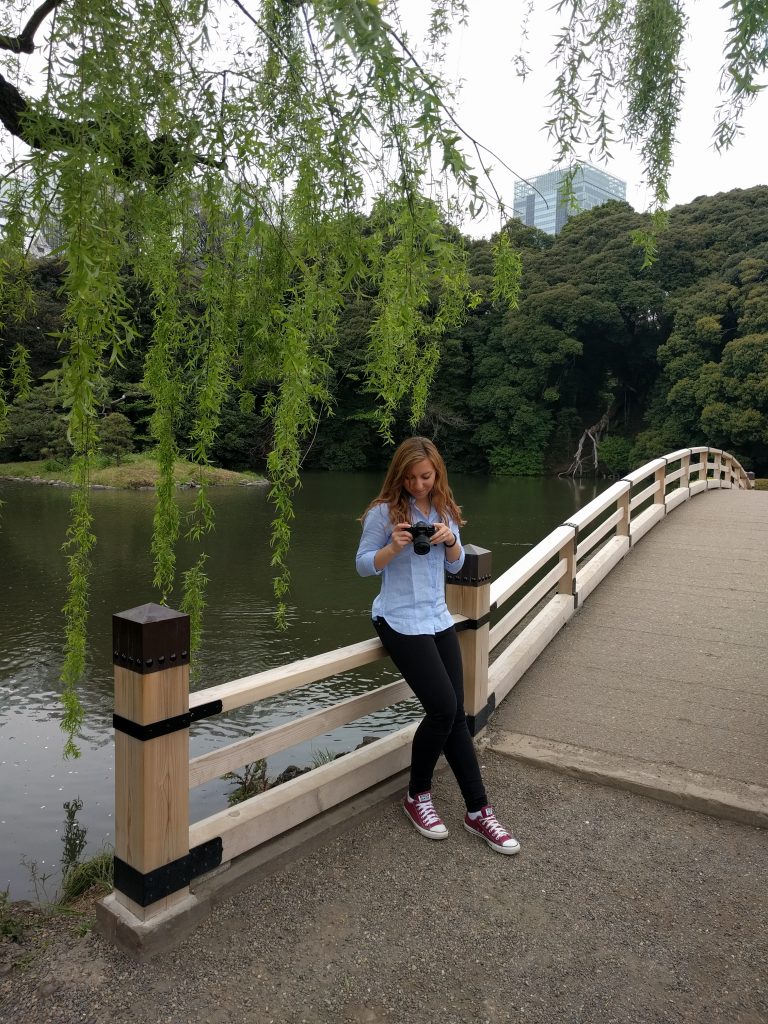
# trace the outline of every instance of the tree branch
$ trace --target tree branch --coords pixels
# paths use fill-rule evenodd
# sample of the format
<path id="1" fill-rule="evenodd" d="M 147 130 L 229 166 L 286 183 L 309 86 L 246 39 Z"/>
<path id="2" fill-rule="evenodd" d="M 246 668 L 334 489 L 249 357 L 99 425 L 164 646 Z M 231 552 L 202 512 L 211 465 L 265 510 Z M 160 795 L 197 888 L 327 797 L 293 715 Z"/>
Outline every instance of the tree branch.
<path id="1" fill-rule="evenodd" d="M 35 112 L 15 86 L 0 74 L 0 122 L 7 131 L 34 149 L 46 151 L 69 148 L 81 139 L 83 126 L 95 136 L 107 126 L 107 119 L 100 122 L 90 120 L 82 124 L 74 124 L 63 118 L 50 114 Z M 183 145 L 170 135 L 162 134 L 153 139 L 146 134 L 134 133 L 124 136 L 122 148 L 118 156 L 116 172 L 130 180 L 140 177 L 143 167 L 156 184 L 165 185 L 182 157 Z M 194 160 L 198 164 L 224 170 L 225 164 L 197 153 Z"/>
<path id="2" fill-rule="evenodd" d="M 584 430 L 579 440 L 576 452 L 572 462 L 567 470 L 558 474 L 559 477 L 570 476 L 581 476 L 584 470 L 584 462 L 588 456 L 582 454 L 587 441 L 591 442 L 592 449 L 591 454 L 592 468 L 596 476 L 599 466 L 599 447 L 604 435 L 607 430 L 615 410 L 615 402 L 611 402 L 610 406 L 597 422 Z"/>
<path id="3" fill-rule="evenodd" d="M 34 37 L 40 26 L 47 16 L 61 4 L 64 0 L 45 0 L 33 13 L 21 33 L 16 37 L 0 35 L 0 49 L 5 49 L 17 53 L 33 53 L 35 48 Z"/>

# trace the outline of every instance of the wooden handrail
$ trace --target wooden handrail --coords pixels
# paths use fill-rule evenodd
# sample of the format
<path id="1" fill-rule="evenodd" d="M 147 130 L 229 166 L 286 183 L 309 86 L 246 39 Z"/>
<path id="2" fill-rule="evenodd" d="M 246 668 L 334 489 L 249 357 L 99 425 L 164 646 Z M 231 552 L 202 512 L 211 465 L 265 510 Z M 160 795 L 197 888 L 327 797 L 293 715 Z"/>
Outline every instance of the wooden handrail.
<path id="1" fill-rule="evenodd" d="M 215 702 L 221 701 L 221 712 L 229 711 L 327 678 L 334 675 L 370 664 L 388 656 L 379 639 L 375 638 L 317 655 L 189 694 L 191 711 Z"/>
<path id="2" fill-rule="evenodd" d="M 572 526 L 559 526 L 523 556 L 491 584 L 490 598 L 492 607 L 500 607 L 551 559 L 559 553 L 564 543 L 574 538 L 576 531 Z"/>

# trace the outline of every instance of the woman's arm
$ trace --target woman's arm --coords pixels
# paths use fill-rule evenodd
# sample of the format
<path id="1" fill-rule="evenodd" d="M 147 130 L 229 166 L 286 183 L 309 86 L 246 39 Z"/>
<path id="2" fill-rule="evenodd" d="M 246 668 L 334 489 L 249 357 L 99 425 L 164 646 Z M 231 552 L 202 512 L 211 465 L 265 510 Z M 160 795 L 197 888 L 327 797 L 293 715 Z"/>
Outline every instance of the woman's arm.
<path id="1" fill-rule="evenodd" d="M 377 571 L 382 571 L 385 566 L 398 556 L 407 545 L 413 543 L 413 538 L 409 531 L 409 523 L 401 523 L 394 526 L 392 535 L 388 544 L 377 550 L 374 556 L 374 565 Z"/>
<path id="2" fill-rule="evenodd" d="M 449 535 L 444 542 L 445 548 L 445 563 L 446 571 L 453 574 L 459 572 L 463 565 L 465 557 L 464 548 L 463 550 L 458 526 L 452 519 L 447 528 Z"/>
<path id="3" fill-rule="evenodd" d="M 408 531 L 409 523 L 401 523 L 393 527 L 389 520 L 387 505 L 378 505 L 369 510 L 363 524 L 363 530 L 356 558 L 356 569 L 361 576 L 378 575 L 408 544 L 412 543 L 412 537 Z"/>

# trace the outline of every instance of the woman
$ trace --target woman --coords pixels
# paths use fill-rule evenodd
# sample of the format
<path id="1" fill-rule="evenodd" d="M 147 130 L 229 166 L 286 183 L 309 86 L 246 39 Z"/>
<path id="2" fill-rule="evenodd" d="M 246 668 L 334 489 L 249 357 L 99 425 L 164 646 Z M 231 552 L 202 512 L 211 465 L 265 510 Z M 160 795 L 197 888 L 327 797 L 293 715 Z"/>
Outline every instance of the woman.
<path id="1" fill-rule="evenodd" d="M 427 438 L 415 437 L 402 442 L 394 454 L 381 490 L 362 517 L 363 531 L 356 558 L 357 571 L 361 576 L 380 575 L 383 583 L 372 607 L 373 624 L 388 654 L 422 704 L 426 715 L 414 734 L 409 788 L 402 807 L 419 834 L 437 840 L 446 838 L 449 832 L 436 811 L 431 796 L 432 774 L 442 752 L 456 778 L 466 804 L 465 829 L 485 840 L 492 849 L 503 854 L 516 854 L 521 849 L 516 839 L 499 823 L 487 799 L 473 743 L 464 713 L 462 664 L 458 640 L 445 599 L 445 572 L 458 573 L 465 560 L 458 527 L 464 523 L 449 486 L 445 464 L 435 445 Z"/>

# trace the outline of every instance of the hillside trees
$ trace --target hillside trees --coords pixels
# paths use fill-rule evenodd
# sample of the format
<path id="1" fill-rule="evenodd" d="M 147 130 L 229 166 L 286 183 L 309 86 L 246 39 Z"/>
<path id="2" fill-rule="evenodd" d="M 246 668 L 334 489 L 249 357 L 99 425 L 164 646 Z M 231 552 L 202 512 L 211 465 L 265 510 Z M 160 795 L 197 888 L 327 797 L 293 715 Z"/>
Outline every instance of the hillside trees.
<path id="1" fill-rule="evenodd" d="M 518 306 L 488 321 L 488 332 L 476 347 L 471 400 L 476 426 L 474 437 L 493 473 L 536 474 L 555 464 L 567 464 L 582 431 L 609 410 L 613 427 L 624 429 L 639 421 L 648 389 L 656 376 L 655 354 L 664 322 L 664 296 L 656 283 L 642 270 L 642 255 L 630 242 L 630 233 L 648 222 L 625 204 L 611 203 L 570 220 L 563 233 L 544 246 L 524 247 L 524 270 Z"/>
<path id="2" fill-rule="evenodd" d="M 640 457 L 659 445 L 675 448 L 683 444 L 707 443 L 732 450 L 750 467 L 765 468 L 768 454 L 768 248 L 768 188 L 763 187 L 699 199 L 675 212 L 667 239 L 672 257 L 668 260 L 662 248 L 658 271 L 663 274 L 666 265 L 679 266 L 675 253 L 685 250 L 687 267 L 678 274 L 668 277 L 671 288 L 678 282 L 682 285 L 670 294 L 669 305 L 675 323 L 668 339 L 659 349 L 660 374 L 647 415 L 649 429 L 638 437 L 637 453 Z"/>

